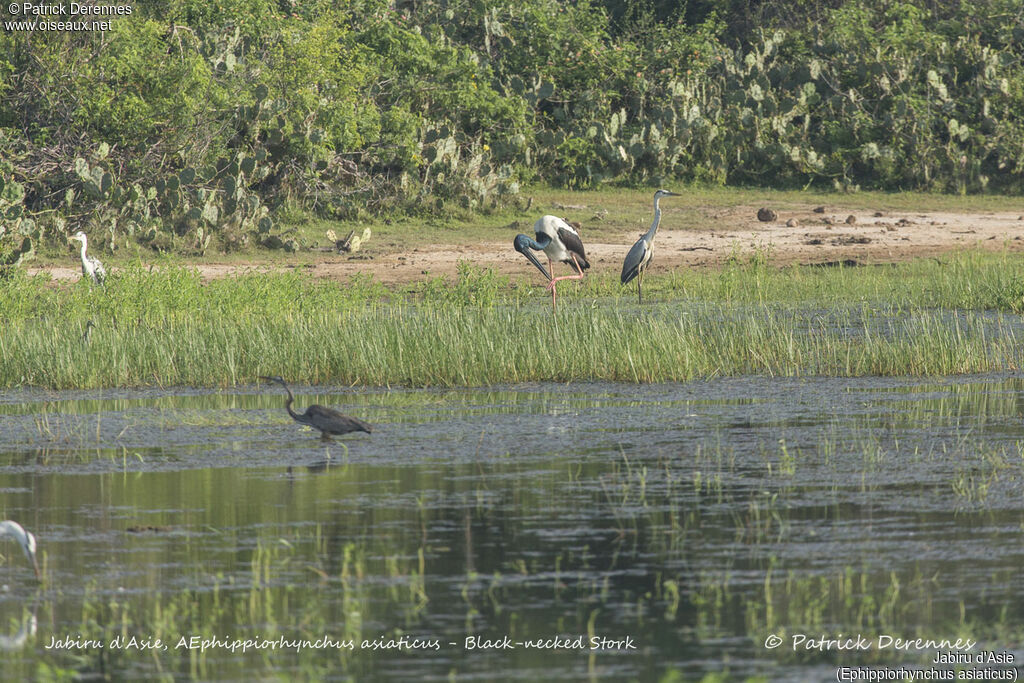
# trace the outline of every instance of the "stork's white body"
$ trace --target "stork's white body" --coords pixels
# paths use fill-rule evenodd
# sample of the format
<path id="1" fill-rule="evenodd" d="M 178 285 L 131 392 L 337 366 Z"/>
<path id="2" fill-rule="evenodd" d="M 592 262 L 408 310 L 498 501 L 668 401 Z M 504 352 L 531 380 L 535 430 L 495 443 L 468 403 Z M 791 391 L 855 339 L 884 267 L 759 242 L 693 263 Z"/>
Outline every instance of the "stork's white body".
<path id="1" fill-rule="evenodd" d="M 545 235 L 550 237 L 550 242 L 544 247 L 543 251 L 552 262 L 572 262 L 571 252 L 566 247 L 559 236 L 558 231 L 561 229 L 569 232 L 578 238 L 579 234 L 574 228 L 561 218 L 551 215 L 544 215 L 535 222 L 534 230 L 537 235 Z"/>
<path id="2" fill-rule="evenodd" d="M 525 256 L 548 280 L 548 287 L 552 293 L 553 310 L 556 305 L 556 286 L 559 281 L 569 279 L 578 280 L 583 278 L 585 270 L 591 267 L 586 257 L 585 250 L 577 230 L 564 220 L 552 215 L 545 215 L 538 219 L 534 224 L 535 240 L 524 234 L 517 235 L 513 243 L 514 248 Z M 560 277 L 553 277 L 553 263 L 567 263 L 572 269 L 574 274 Z M 532 251 L 543 251 L 549 260 L 549 265 L 546 269 L 534 255 Z"/>
<path id="3" fill-rule="evenodd" d="M 96 258 L 87 255 L 87 238 L 84 232 L 78 231 L 73 235 L 71 239 L 80 241 L 81 245 L 80 255 L 81 259 L 83 275 L 90 278 L 94 284 L 102 285 L 106 276 L 106 272 L 101 262 Z"/>

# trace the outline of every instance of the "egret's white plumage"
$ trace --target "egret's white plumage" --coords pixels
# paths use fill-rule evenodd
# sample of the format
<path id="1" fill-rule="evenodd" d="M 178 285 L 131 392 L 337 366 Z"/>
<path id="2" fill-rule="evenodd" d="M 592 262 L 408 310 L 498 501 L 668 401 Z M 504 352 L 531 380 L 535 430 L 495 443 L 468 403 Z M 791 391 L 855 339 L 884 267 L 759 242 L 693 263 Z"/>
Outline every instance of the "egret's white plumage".
<path id="1" fill-rule="evenodd" d="M 34 570 L 37 577 L 40 575 L 38 565 L 36 558 L 36 540 L 33 534 L 27 531 L 18 523 L 11 520 L 0 521 L 0 538 L 10 538 L 18 542 L 21 546 L 23 551 L 32 564 Z"/>
<path id="2" fill-rule="evenodd" d="M 624 286 L 637 277 L 638 285 L 638 299 L 642 303 L 641 281 L 643 272 L 649 264 L 653 255 L 653 241 L 660 224 L 661 212 L 659 203 L 661 198 L 667 196 L 680 196 L 675 193 L 659 188 L 654 195 L 654 217 L 650 229 L 631 247 L 624 261 L 621 276 L 621 282 Z"/>
<path id="3" fill-rule="evenodd" d="M 88 277 L 92 280 L 94 284 L 103 285 L 106 276 L 106 272 L 101 262 L 96 258 L 87 255 L 87 238 L 84 232 L 78 230 L 70 239 L 80 241 L 81 245 L 81 250 L 80 254 L 81 258 L 83 275 Z"/>

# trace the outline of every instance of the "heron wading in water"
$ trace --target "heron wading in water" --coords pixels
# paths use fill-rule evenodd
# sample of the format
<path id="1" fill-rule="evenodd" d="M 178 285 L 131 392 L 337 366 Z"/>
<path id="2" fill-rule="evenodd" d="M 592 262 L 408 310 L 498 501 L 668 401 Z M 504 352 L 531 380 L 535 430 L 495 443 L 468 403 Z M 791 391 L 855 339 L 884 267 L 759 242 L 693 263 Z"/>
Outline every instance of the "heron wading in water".
<path id="1" fill-rule="evenodd" d="M 552 293 L 552 304 L 555 311 L 557 298 L 556 283 L 562 280 L 581 280 L 584 276 L 584 271 L 590 267 L 580 236 L 576 229 L 564 220 L 552 215 L 544 215 L 534 223 L 535 239 L 531 239 L 528 235 L 518 234 L 514 240 L 514 248 L 525 256 L 549 280 L 548 287 Z M 575 270 L 575 274 L 559 277 L 552 277 L 553 261 L 566 263 Z M 536 257 L 532 251 L 543 251 L 548 257 L 550 272 Z"/>
<path id="2" fill-rule="evenodd" d="M 280 376 L 259 376 L 262 380 L 279 383 L 285 388 L 288 397 L 285 406 L 288 413 L 295 422 L 313 427 L 321 431 L 321 439 L 327 441 L 334 435 L 341 435 L 357 431 L 372 433 L 372 426 L 358 419 L 346 416 L 334 409 L 316 404 L 310 406 L 302 413 L 296 413 L 292 408 L 294 398 L 288 386 Z"/>
<path id="3" fill-rule="evenodd" d="M 106 270 L 99 260 L 93 257 L 87 255 L 87 237 L 84 232 L 79 230 L 71 236 L 71 240 L 79 241 L 81 245 L 80 255 L 81 259 L 83 276 L 89 277 L 95 285 L 103 285 L 106 277 Z"/>
<path id="4" fill-rule="evenodd" d="M 37 549 L 36 540 L 33 534 L 27 531 L 18 523 L 11 520 L 0 521 L 0 538 L 10 538 L 17 541 L 20 545 L 26 556 L 32 564 L 36 577 L 40 578 L 40 573 L 36 557 L 36 551 Z"/>
<path id="5" fill-rule="evenodd" d="M 661 213 L 659 202 L 662 197 L 671 196 L 681 196 L 676 193 L 660 189 L 654 193 L 654 218 L 650 228 L 632 247 L 627 254 L 622 268 L 621 281 L 623 286 L 635 279 L 637 280 L 638 294 L 638 302 L 642 304 L 642 275 L 652 259 L 653 251 L 653 241 L 659 226 L 661 218 Z"/>

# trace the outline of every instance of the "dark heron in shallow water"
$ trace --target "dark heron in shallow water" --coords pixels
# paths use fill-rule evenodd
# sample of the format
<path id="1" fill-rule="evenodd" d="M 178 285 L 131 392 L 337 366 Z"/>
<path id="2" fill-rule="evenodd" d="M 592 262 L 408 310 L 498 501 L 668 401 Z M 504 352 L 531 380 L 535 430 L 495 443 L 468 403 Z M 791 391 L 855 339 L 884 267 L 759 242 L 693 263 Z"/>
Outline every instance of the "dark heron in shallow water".
<path id="1" fill-rule="evenodd" d="M 296 422 L 313 427 L 321 431 L 321 438 L 329 441 L 332 435 L 341 435 L 356 431 L 372 433 L 372 426 L 355 418 L 346 416 L 334 409 L 319 405 L 312 405 L 307 408 L 304 413 L 297 413 L 291 408 L 294 398 L 284 379 L 278 376 L 259 376 L 263 380 L 280 383 L 285 389 L 288 396 L 285 407 L 288 413 Z"/>

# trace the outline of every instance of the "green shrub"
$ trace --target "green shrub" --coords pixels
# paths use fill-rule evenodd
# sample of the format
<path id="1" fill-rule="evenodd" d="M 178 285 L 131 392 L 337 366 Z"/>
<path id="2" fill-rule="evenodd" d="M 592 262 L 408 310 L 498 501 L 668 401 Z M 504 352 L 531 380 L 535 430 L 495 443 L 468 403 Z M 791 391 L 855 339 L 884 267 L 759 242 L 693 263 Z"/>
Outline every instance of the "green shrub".
<path id="1" fill-rule="evenodd" d="M 835 2 L 694 3 L 524 0 L 454 4 L 441 0 L 395 5 L 384 0 L 276 2 L 231 0 L 158 2 L 144 0 L 107 32 L 4 31 L 0 46 L 0 259 L 26 259 L 38 242 L 61 244 L 77 226 L 91 230 L 98 248 L 136 240 L 162 251 L 230 249 L 252 243 L 297 248 L 293 240 L 274 232 L 274 214 L 284 205 L 327 218 L 490 209 L 514 196 L 525 180 L 575 188 L 610 182 L 651 185 L 675 181 L 953 192 L 1019 192 L 1024 178 L 1024 24 L 1012 0 L 939 4 L 915 0 L 862 4 Z"/>

